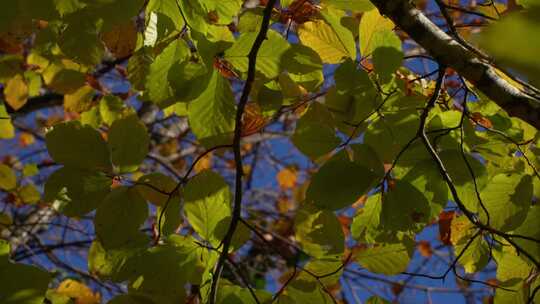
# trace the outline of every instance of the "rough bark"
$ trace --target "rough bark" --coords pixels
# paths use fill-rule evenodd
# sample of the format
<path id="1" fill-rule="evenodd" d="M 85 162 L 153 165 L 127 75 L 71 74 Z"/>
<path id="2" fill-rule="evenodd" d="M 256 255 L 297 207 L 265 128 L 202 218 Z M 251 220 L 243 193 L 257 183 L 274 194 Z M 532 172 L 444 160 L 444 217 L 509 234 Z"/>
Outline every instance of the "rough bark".
<path id="1" fill-rule="evenodd" d="M 498 74 L 493 66 L 488 62 L 479 58 L 475 53 L 469 50 L 442 30 L 417 9 L 407 0 L 371 0 L 381 13 L 393 20 L 396 25 L 413 39 L 441 64 L 451 67 L 470 82 L 484 94 L 506 111 L 511 116 L 517 117 L 540 129 L 540 99 L 521 90 L 507 81 Z"/>

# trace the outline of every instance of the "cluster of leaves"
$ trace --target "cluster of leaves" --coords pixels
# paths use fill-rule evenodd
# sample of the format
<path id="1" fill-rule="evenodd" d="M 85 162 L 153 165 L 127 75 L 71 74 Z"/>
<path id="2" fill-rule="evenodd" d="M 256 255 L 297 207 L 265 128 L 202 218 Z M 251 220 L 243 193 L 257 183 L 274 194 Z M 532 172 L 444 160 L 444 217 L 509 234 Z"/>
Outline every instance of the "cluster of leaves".
<path id="1" fill-rule="evenodd" d="M 0 188 L 11 199 L 5 203 L 20 207 L 37 203 L 75 221 L 90 216 L 95 236 L 88 251 L 87 269 L 98 281 L 125 284 L 129 292 L 115 296 L 107 303 L 183 303 L 198 299 L 203 303 L 335 303 L 341 280 L 350 267 L 360 267 L 376 274 L 395 275 L 407 272 L 416 248 L 425 254 L 415 239 L 428 226 L 439 225 L 441 244 L 452 247 L 456 257 L 447 270 L 469 274 L 482 272 L 493 258 L 497 267 L 496 302 L 526 303 L 539 288 L 540 244 L 539 206 L 534 202 L 540 195 L 539 130 L 508 114 L 449 69 L 440 66 L 437 80 L 421 79 L 404 66 L 404 35 L 367 0 L 282 1 L 272 10 L 262 5 L 250 5 L 240 0 L 116 0 L 21 0 L 8 2 L 0 13 L 0 78 L 3 99 L 0 105 L 0 139 L 14 138 L 17 114 L 38 104 L 60 99 L 65 115 L 57 121 L 40 122 L 48 128 L 43 140 L 51 160 L 41 166 L 26 164 L 21 170 L 0 163 Z M 265 232 L 270 219 L 258 222 L 243 213 L 237 216 L 234 198 L 248 189 L 240 184 L 232 193 L 227 170 L 212 165 L 208 157 L 218 149 L 252 149 L 246 142 L 274 124 L 295 128 L 285 136 L 313 164 L 302 179 L 294 166 L 286 167 L 276 176 L 285 200 L 276 206 L 280 214 L 291 218 L 287 229 Z M 68 279 L 51 289 L 58 282 L 53 275 L 35 267 L 9 262 L 10 244 L 3 242 L 0 248 L 0 300 L 4 303 L 71 303 L 99 303 L 100 297 L 79 281 Z M 161 170 L 149 170 L 144 162 L 157 145 L 151 130 L 155 121 L 143 120 L 144 107 L 158 106 L 160 119 L 187 118 L 191 140 L 204 149 L 189 165 L 176 168 L 184 174 L 167 174 Z M 512 67 L 523 68 L 534 83 L 539 77 L 535 46 L 506 33 L 507 24 L 539 33 L 534 6 L 489 29 L 479 40 Z M 273 296 L 263 279 L 254 289 L 250 281 L 230 275 L 220 281 L 215 265 L 228 261 L 231 274 L 237 266 L 234 257 L 244 255 L 262 241 L 265 254 L 284 258 L 290 267 L 280 268 L 282 287 Z M 524 44 L 524 56 L 511 56 L 497 41 L 502 36 Z M 116 84 L 129 89 L 112 89 L 100 77 L 109 72 L 122 79 Z M 8 232 L 13 223 L 10 213 L 1 213 L 0 226 Z M 221 251 L 233 221 L 237 225 L 225 255 Z M 55 169 L 41 186 L 36 176 L 53 165 Z M 238 87 L 249 97 L 249 104 L 237 104 Z M 274 245 L 278 238 L 294 251 L 291 255 Z M 252 60 L 253 45 L 261 33 L 265 38 Z M 242 146 L 232 146 L 238 135 L 242 136 Z M 255 79 L 245 81 L 255 67 Z M 212 285 L 219 281 L 215 300 Z M 149 221 L 154 225 L 150 231 L 143 229 Z M 268 20 L 271 28 L 261 32 Z"/>

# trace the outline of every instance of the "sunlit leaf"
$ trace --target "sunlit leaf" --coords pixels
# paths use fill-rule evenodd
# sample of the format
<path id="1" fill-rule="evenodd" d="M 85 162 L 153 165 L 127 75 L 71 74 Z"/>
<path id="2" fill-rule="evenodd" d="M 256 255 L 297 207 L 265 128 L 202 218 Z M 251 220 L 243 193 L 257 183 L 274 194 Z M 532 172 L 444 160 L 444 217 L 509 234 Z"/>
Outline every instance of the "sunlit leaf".
<path id="1" fill-rule="evenodd" d="M 271 79 L 277 77 L 280 72 L 280 67 L 282 56 L 290 47 L 288 42 L 280 35 L 277 32 L 270 30 L 267 35 L 267 39 L 263 43 L 257 55 L 257 64 L 256 69 L 266 77 Z M 224 58 L 228 61 L 238 70 L 243 73 L 247 72 L 248 68 L 248 55 L 257 35 L 257 32 L 248 32 L 239 37 L 235 42 L 232 47 L 225 52 Z"/>
<path id="2" fill-rule="evenodd" d="M 188 113 L 189 120 L 194 133 L 203 145 L 210 147 L 220 144 L 228 143 L 232 138 L 232 134 L 234 127 L 235 108 L 234 99 L 230 84 L 227 80 L 216 71 L 214 71 L 206 89 L 201 95 L 189 104 Z"/>
<path id="3" fill-rule="evenodd" d="M 231 215 L 231 194 L 228 186 L 220 175 L 208 170 L 200 173 L 191 179 L 185 187 L 184 210 L 188 220 L 198 234 L 204 239 L 216 245 L 222 240 L 216 237 L 216 229 L 220 222 Z"/>
<path id="4" fill-rule="evenodd" d="M 403 243 L 398 243 L 372 247 L 361 251 L 356 254 L 355 259 L 361 266 L 372 272 L 381 274 L 390 275 L 398 274 L 406 270 L 412 255 L 412 249 L 410 245 Z"/>

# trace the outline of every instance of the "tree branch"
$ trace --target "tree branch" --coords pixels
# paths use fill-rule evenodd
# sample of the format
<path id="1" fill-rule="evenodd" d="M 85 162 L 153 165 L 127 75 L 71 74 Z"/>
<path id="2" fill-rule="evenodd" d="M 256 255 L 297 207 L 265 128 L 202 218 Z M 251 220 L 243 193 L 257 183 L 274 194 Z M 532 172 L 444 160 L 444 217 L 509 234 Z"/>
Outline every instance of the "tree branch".
<path id="1" fill-rule="evenodd" d="M 517 117 L 540 129 L 540 98 L 536 94 L 523 91 L 510 83 L 497 74 L 497 69 L 489 62 L 480 58 L 473 52 L 443 31 L 407 0 L 396 0 L 392 1 L 380 0 L 371 0 L 381 13 L 392 19 L 397 26 L 405 32 L 441 64 L 451 67 L 473 84 L 487 96 L 512 116 Z"/>
<path id="2" fill-rule="evenodd" d="M 263 18 L 260 29 L 248 55 L 248 69 L 247 76 L 240 99 L 236 113 L 235 122 L 235 128 L 233 142 L 233 147 L 236 171 L 235 178 L 235 192 L 233 212 L 230 224 L 226 233 L 222 241 L 223 248 L 215 269 L 209 296 L 209 303 L 214 304 L 216 300 L 218 283 L 222 272 L 224 263 L 227 259 L 230 244 L 239 221 L 241 219 L 242 189 L 243 191 L 242 178 L 244 173 L 243 168 L 241 150 L 242 124 L 242 119 L 244 111 L 246 105 L 255 79 L 257 55 L 260 48 L 266 37 L 269 27 L 272 11 L 277 0 L 269 0 L 263 12 Z"/>

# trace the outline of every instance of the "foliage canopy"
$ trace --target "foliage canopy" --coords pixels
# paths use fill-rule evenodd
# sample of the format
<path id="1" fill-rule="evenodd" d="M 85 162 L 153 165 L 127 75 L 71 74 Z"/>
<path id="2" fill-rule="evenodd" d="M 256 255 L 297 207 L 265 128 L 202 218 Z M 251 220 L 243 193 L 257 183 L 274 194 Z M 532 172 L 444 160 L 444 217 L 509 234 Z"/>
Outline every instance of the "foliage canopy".
<path id="1" fill-rule="evenodd" d="M 221 303 L 357 303 L 360 297 L 368 303 L 404 302 L 409 290 L 420 290 L 430 299 L 433 285 L 410 284 L 418 277 L 435 280 L 453 279 L 455 283 L 440 289 L 441 293 L 462 293 L 467 299 L 511 303 L 540 303 L 540 174 L 540 91 L 533 86 L 540 85 L 540 38 L 539 5 L 536 1 L 350 0 L 148 0 L 20 0 L 4 2 L 0 14 L 0 207 L 0 303 L 107 303 L 116 304 Z M 363 280 L 383 286 L 382 294 L 363 287 Z"/>

